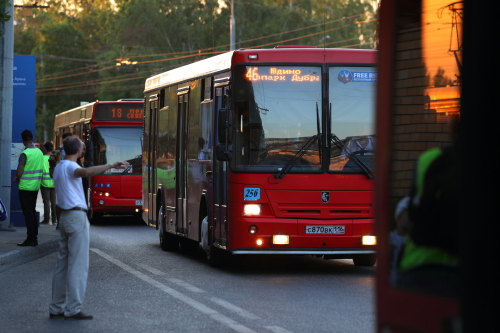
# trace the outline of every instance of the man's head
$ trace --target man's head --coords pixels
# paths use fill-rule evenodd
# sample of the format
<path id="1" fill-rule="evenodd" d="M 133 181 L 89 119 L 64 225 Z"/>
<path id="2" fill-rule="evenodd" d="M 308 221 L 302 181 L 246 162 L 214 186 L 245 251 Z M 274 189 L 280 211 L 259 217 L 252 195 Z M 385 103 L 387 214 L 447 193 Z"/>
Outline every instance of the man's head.
<path id="1" fill-rule="evenodd" d="M 23 143 L 29 143 L 33 141 L 33 135 L 31 131 L 27 129 L 25 129 L 21 134 L 21 136 Z"/>
<path id="2" fill-rule="evenodd" d="M 82 145 L 82 144 L 81 140 L 77 137 L 72 135 L 68 137 L 63 140 L 63 148 L 66 153 L 66 155 L 74 155 L 79 153 L 79 148 L 81 153 Z"/>
<path id="3" fill-rule="evenodd" d="M 73 135 L 73 134 L 69 132 L 65 132 L 64 134 L 63 132 L 62 138 L 63 140 L 68 137 Z"/>
<path id="4" fill-rule="evenodd" d="M 53 143 L 49 141 L 45 143 L 44 146 L 44 147 L 47 152 L 52 152 L 54 149 Z"/>

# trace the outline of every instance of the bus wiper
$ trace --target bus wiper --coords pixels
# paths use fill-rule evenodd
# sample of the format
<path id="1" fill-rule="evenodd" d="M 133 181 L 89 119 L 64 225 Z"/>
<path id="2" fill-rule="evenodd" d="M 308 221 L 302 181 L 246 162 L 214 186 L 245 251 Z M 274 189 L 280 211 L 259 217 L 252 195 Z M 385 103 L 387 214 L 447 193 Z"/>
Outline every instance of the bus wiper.
<path id="1" fill-rule="evenodd" d="M 133 166 L 133 163 L 130 163 L 127 167 L 122 173 L 122 174 L 126 174 Z M 133 159 L 138 159 L 142 158 L 142 155 L 138 155 Z"/>
<path id="2" fill-rule="evenodd" d="M 275 176 L 275 178 L 280 179 L 284 177 L 297 162 L 305 153 L 313 143 L 316 140 L 321 140 L 321 133 L 318 133 L 318 134 L 311 137 L 309 139 L 303 147 L 296 153 L 294 157 L 287 162 Z"/>
<path id="3" fill-rule="evenodd" d="M 129 164 L 126 169 L 122 172 L 122 174 L 126 174 L 132 167 L 132 164 Z"/>
<path id="4" fill-rule="evenodd" d="M 331 142 L 336 145 L 339 149 L 340 151 L 345 150 L 347 153 L 349 158 L 353 160 L 362 170 L 367 176 L 368 178 L 373 179 L 373 174 L 372 170 L 365 165 L 361 160 L 344 145 L 343 145 L 339 139 L 334 133 L 330 133 Z"/>

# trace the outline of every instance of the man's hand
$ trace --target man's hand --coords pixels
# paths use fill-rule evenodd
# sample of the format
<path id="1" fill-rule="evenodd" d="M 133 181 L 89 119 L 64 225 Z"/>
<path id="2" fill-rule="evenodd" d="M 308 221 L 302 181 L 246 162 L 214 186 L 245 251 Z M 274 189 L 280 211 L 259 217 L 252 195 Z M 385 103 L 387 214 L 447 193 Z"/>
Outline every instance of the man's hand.
<path id="1" fill-rule="evenodd" d="M 19 180 L 17 176 L 13 178 L 13 182 L 15 183 L 19 183 Z"/>
<path id="2" fill-rule="evenodd" d="M 123 169 L 127 167 L 128 165 L 129 167 L 129 162 L 125 161 L 118 161 L 112 164 L 110 164 L 112 168 L 117 169 Z"/>

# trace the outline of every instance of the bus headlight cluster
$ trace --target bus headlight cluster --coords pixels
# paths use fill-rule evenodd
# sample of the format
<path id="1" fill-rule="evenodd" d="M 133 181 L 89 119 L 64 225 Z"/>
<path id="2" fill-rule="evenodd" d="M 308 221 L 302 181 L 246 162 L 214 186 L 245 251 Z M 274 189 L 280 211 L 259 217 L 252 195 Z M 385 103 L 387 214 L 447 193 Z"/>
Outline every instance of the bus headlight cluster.
<path id="1" fill-rule="evenodd" d="M 284 245 L 289 244 L 289 235 L 285 235 L 280 234 L 276 235 L 273 235 L 273 244 L 277 244 Z"/>
<path id="2" fill-rule="evenodd" d="M 244 207 L 244 215 L 247 216 L 251 216 L 260 215 L 261 213 L 261 205 L 259 204 L 245 204 Z"/>
<path id="3" fill-rule="evenodd" d="M 376 245 L 376 236 L 370 235 L 366 235 L 362 236 L 362 245 Z"/>

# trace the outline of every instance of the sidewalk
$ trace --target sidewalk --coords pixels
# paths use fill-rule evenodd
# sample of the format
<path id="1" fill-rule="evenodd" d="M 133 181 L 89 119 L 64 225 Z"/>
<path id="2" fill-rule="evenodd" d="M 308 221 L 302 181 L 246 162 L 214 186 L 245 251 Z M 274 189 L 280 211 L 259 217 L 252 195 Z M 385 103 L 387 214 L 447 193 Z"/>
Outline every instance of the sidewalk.
<path id="1" fill-rule="evenodd" d="M 16 231 L 0 231 L 0 269 L 4 266 L 9 264 L 26 262 L 31 260 L 48 254 L 57 251 L 60 234 L 55 225 L 44 225 L 39 225 L 38 234 L 38 246 L 34 247 L 23 247 L 17 246 L 17 243 L 23 242 L 26 238 L 26 227 L 15 227 Z M 41 193 L 39 193 L 37 201 L 36 209 L 40 214 L 40 220 L 43 220 L 44 211 Z"/>

